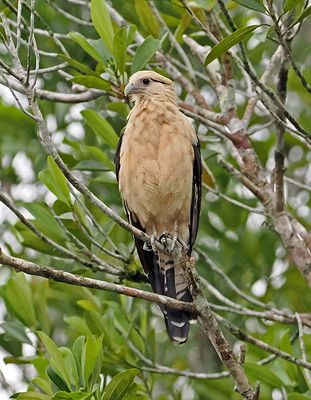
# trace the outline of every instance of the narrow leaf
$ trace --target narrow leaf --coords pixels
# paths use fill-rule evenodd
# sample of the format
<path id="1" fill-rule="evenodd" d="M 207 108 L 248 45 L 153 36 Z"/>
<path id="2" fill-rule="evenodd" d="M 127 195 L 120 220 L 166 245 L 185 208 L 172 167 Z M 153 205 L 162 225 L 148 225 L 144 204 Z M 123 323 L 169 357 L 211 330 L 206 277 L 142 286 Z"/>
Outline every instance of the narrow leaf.
<path id="1" fill-rule="evenodd" d="M 55 182 L 49 169 L 45 169 L 41 171 L 40 171 L 38 175 L 39 180 L 56 196 L 59 200 L 67 204 L 67 199 L 64 197 L 62 192 L 59 187 Z"/>
<path id="2" fill-rule="evenodd" d="M 83 348 L 82 357 L 82 361 L 81 361 L 84 380 L 86 382 L 88 382 L 95 367 L 98 359 L 102 351 L 102 337 L 98 337 L 90 335 L 88 335 L 85 344 Z"/>
<path id="3" fill-rule="evenodd" d="M 107 91 L 111 89 L 111 83 L 99 77 L 84 75 L 80 75 L 79 76 L 75 76 L 75 77 L 70 79 L 70 81 L 84 86 L 90 88 L 94 88 L 102 90 Z"/>
<path id="4" fill-rule="evenodd" d="M 226 37 L 216 45 L 215 45 L 207 56 L 206 60 L 205 61 L 205 65 L 207 65 L 224 53 L 227 51 L 236 44 L 238 43 L 247 37 L 250 33 L 262 25 L 252 25 L 250 26 L 244 27 L 237 30 L 231 34 Z"/>
<path id="5" fill-rule="evenodd" d="M 113 51 L 113 28 L 109 12 L 107 8 L 106 4 L 104 0 L 91 0 L 91 15 L 92 21 L 97 31 L 104 43 L 110 51 Z"/>
<path id="6" fill-rule="evenodd" d="M 88 75 L 97 76 L 99 75 L 86 65 L 74 59 L 61 54 L 59 54 L 58 57 L 65 61 L 73 68 L 79 72 Z"/>
<path id="7" fill-rule="evenodd" d="M 100 162 L 92 160 L 82 160 L 74 166 L 73 170 L 90 171 L 107 171 L 107 167 L 106 167 Z"/>
<path id="8" fill-rule="evenodd" d="M 96 159 L 103 163 L 108 169 L 110 171 L 114 171 L 114 165 L 113 163 L 104 151 L 99 148 L 95 146 L 85 146 L 85 153 L 89 160 L 90 159 Z"/>
<path id="9" fill-rule="evenodd" d="M 203 8 L 207 10 L 211 10 L 215 5 L 216 4 L 216 0 L 194 0 L 197 5 L 201 8 Z"/>
<path id="10" fill-rule="evenodd" d="M 306 8 L 302 13 L 293 23 L 290 27 L 289 29 L 291 28 L 298 23 L 302 22 L 303 20 L 311 14 L 311 6 L 310 6 Z"/>
<path id="11" fill-rule="evenodd" d="M 41 340 L 44 344 L 51 358 L 51 364 L 52 368 L 56 371 L 65 382 L 70 388 L 70 377 L 65 363 L 61 352 L 56 345 L 52 339 L 43 332 L 37 332 L 37 334 Z"/>
<path id="12" fill-rule="evenodd" d="M 257 377 L 260 376 L 260 378 L 261 382 L 270 385 L 274 387 L 282 387 L 283 384 L 279 377 L 275 374 L 266 366 L 261 366 L 254 363 L 246 363 L 245 365 L 246 373 L 253 377 Z"/>
<path id="13" fill-rule="evenodd" d="M 6 337 L 11 337 L 23 343 L 28 343 L 26 344 L 32 345 L 31 341 L 28 337 L 25 331 L 25 326 L 22 324 L 17 320 L 15 321 L 8 321 L 1 323 L 1 327 L 5 332 Z"/>
<path id="14" fill-rule="evenodd" d="M 43 233 L 52 238 L 58 240 L 66 240 L 66 235 L 55 219 L 53 215 L 46 206 L 36 203 L 21 203 L 35 218 L 35 224 Z"/>
<path id="15" fill-rule="evenodd" d="M 54 160 L 52 156 L 48 156 L 48 166 L 53 178 L 55 183 L 58 185 L 59 189 L 62 194 L 62 197 L 63 201 L 69 205 L 71 204 L 70 193 L 67 181 L 65 177 L 60 169 Z"/>
<path id="16" fill-rule="evenodd" d="M 161 41 L 157 39 L 155 39 L 150 36 L 145 39 L 145 40 L 139 47 L 136 52 L 133 61 L 131 70 L 131 74 L 132 74 L 144 68 L 151 58 L 161 46 Z"/>
<path id="17" fill-rule="evenodd" d="M 297 5 L 303 1 L 304 0 L 286 0 L 283 6 L 283 11 L 286 12 L 292 9 L 297 6 Z"/>
<path id="18" fill-rule="evenodd" d="M 123 75 L 125 71 L 126 62 L 127 40 L 127 28 L 123 27 L 115 33 L 113 43 L 113 52 L 116 63 L 118 68 L 121 75 Z"/>
<path id="19" fill-rule="evenodd" d="M 8 282 L 5 287 L 5 300 L 9 303 L 8 305 L 15 316 L 25 325 L 29 327 L 36 327 L 37 321 L 34 306 L 33 295 L 30 287 L 23 273 L 14 273 Z M 7 329 L 12 328 L 12 324 L 11 326 L 6 325 Z"/>
<path id="20" fill-rule="evenodd" d="M 137 29 L 136 25 L 130 25 L 128 26 L 127 27 L 127 45 L 131 44 L 134 41 Z"/>
<path id="21" fill-rule="evenodd" d="M 99 53 L 80 33 L 76 32 L 70 32 L 68 35 L 70 39 L 71 39 L 75 42 L 87 53 L 94 59 L 98 62 L 100 63 L 103 61 L 102 58 Z"/>
<path id="22" fill-rule="evenodd" d="M 86 122 L 89 126 L 99 138 L 103 140 L 106 144 L 112 148 L 116 148 L 118 141 L 118 137 L 116 133 L 112 127 L 107 120 L 94 110 L 90 109 L 86 109 L 81 112 Z"/>
<path id="23" fill-rule="evenodd" d="M 51 397 L 45 394 L 32 391 L 28 391 L 28 392 L 18 394 L 17 400 L 50 400 L 51 398 Z"/>
<path id="24" fill-rule="evenodd" d="M 139 20 L 142 26 L 147 33 L 151 34 L 155 37 L 158 38 L 160 34 L 160 26 L 158 21 L 153 13 L 151 8 L 147 0 L 134 0 L 135 8 L 137 14 L 139 18 Z"/>
<path id="25" fill-rule="evenodd" d="M 129 390 L 138 372 L 138 369 L 130 369 L 120 373 L 113 377 L 113 378 L 106 387 L 103 395 L 102 400 L 122 400 Z"/>
<path id="26" fill-rule="evenodd" d="M 233 1 L 249 9 L 263 13 L 267 12 L 266 11 L 261 1 L 257 0 L 235 0 Z"/>

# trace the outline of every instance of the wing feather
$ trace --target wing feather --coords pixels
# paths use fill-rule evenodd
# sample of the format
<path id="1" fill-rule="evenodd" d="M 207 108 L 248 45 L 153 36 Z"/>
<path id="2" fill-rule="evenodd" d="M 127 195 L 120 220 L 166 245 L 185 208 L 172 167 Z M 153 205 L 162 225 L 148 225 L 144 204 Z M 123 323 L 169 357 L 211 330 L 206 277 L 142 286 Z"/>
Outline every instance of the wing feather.
<path id="1" fill-rule="evenodd" d="M 192 194 L 191 211 L 189 231 L 189 250 L 188 254 L 190 255 L 197 235 L 199 225 L 199 221 L 201 206 L 202 182 L 202 163 L 201 158 L 200 143 L 198 139 L 196 144 L 192 146 L 194 151 L 193 172 Z"/>

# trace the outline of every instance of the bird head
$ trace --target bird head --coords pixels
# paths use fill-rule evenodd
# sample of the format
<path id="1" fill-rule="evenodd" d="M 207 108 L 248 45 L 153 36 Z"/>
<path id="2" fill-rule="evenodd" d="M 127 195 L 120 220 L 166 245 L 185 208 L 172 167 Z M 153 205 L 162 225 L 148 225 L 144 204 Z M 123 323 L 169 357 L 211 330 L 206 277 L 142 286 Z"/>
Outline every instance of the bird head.
<path id="1" fill-rule="evenodd" d="M 153 71 L 144 70 L 134 73 L 130 78 L 129 82 L 126 86 L 124 91 L 125 95 L 135 102 L 140 100 L 153 99 L 157 98 L 164 101 L 171 101 L 176 102 L 176 96 L 174 82 L 162 75 Z"/>

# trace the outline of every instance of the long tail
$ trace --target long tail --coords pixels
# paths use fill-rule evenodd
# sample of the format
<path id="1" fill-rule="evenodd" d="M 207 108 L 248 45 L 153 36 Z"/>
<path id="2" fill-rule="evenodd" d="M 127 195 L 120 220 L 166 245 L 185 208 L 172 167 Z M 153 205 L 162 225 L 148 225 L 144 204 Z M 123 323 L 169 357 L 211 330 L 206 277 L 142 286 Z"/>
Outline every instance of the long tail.
<path id="1" fill-rule="evenodd" d="M 179 264 L 174 262 L 168 255 L 161 254 L 159 255 L 160 271 L 165 295 L 181 301 L 192 302 L 193 300 L 182 270 Z M 165 313 L 164 313 L 167 332 L 172 341 L 180 344 L 184 343 L 188 337 L 190 326 L 189 321 L 192 317 L 190 313 L 165 307 Z"/>
<path id="2" fill-rule="evenodd" d="M 184 277 L 180 265 L 175 265 L 174 261 L 170 257 L 163 254 L 159 255 L 151 251 L 145 251 L 143 245 L 145 244 L 139 239 L 135 237 L 135 241 L 139 257 L 144 270 L 148 276 L 149 280 L 154 291 L 159 294 L 164 295 L 183 301 L 192 302 L 193 300 Z M 184 343 L 188 337 L 190 327 L 189 320 L 193 319 L 192 315 L 186 312 L 172 309 L 163 305 L 159 305 L 164 315 L 166 327 L 170 340 L 179 344 Z"/>

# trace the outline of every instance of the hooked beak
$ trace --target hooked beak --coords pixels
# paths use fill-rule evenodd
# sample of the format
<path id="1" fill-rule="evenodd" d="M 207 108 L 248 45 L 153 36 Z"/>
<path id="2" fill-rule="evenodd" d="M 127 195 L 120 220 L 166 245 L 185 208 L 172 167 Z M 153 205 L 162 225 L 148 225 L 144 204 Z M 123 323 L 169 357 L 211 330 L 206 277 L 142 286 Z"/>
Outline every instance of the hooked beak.
<path id="1" fill-rule="evenodd" d="M 135 93 L 136 92 L 136 88 L 134 84 L 135 83 L 128 83 L 125 88 L 124 91 L 125 96 L 128 97 L 130 95 Z"/>

